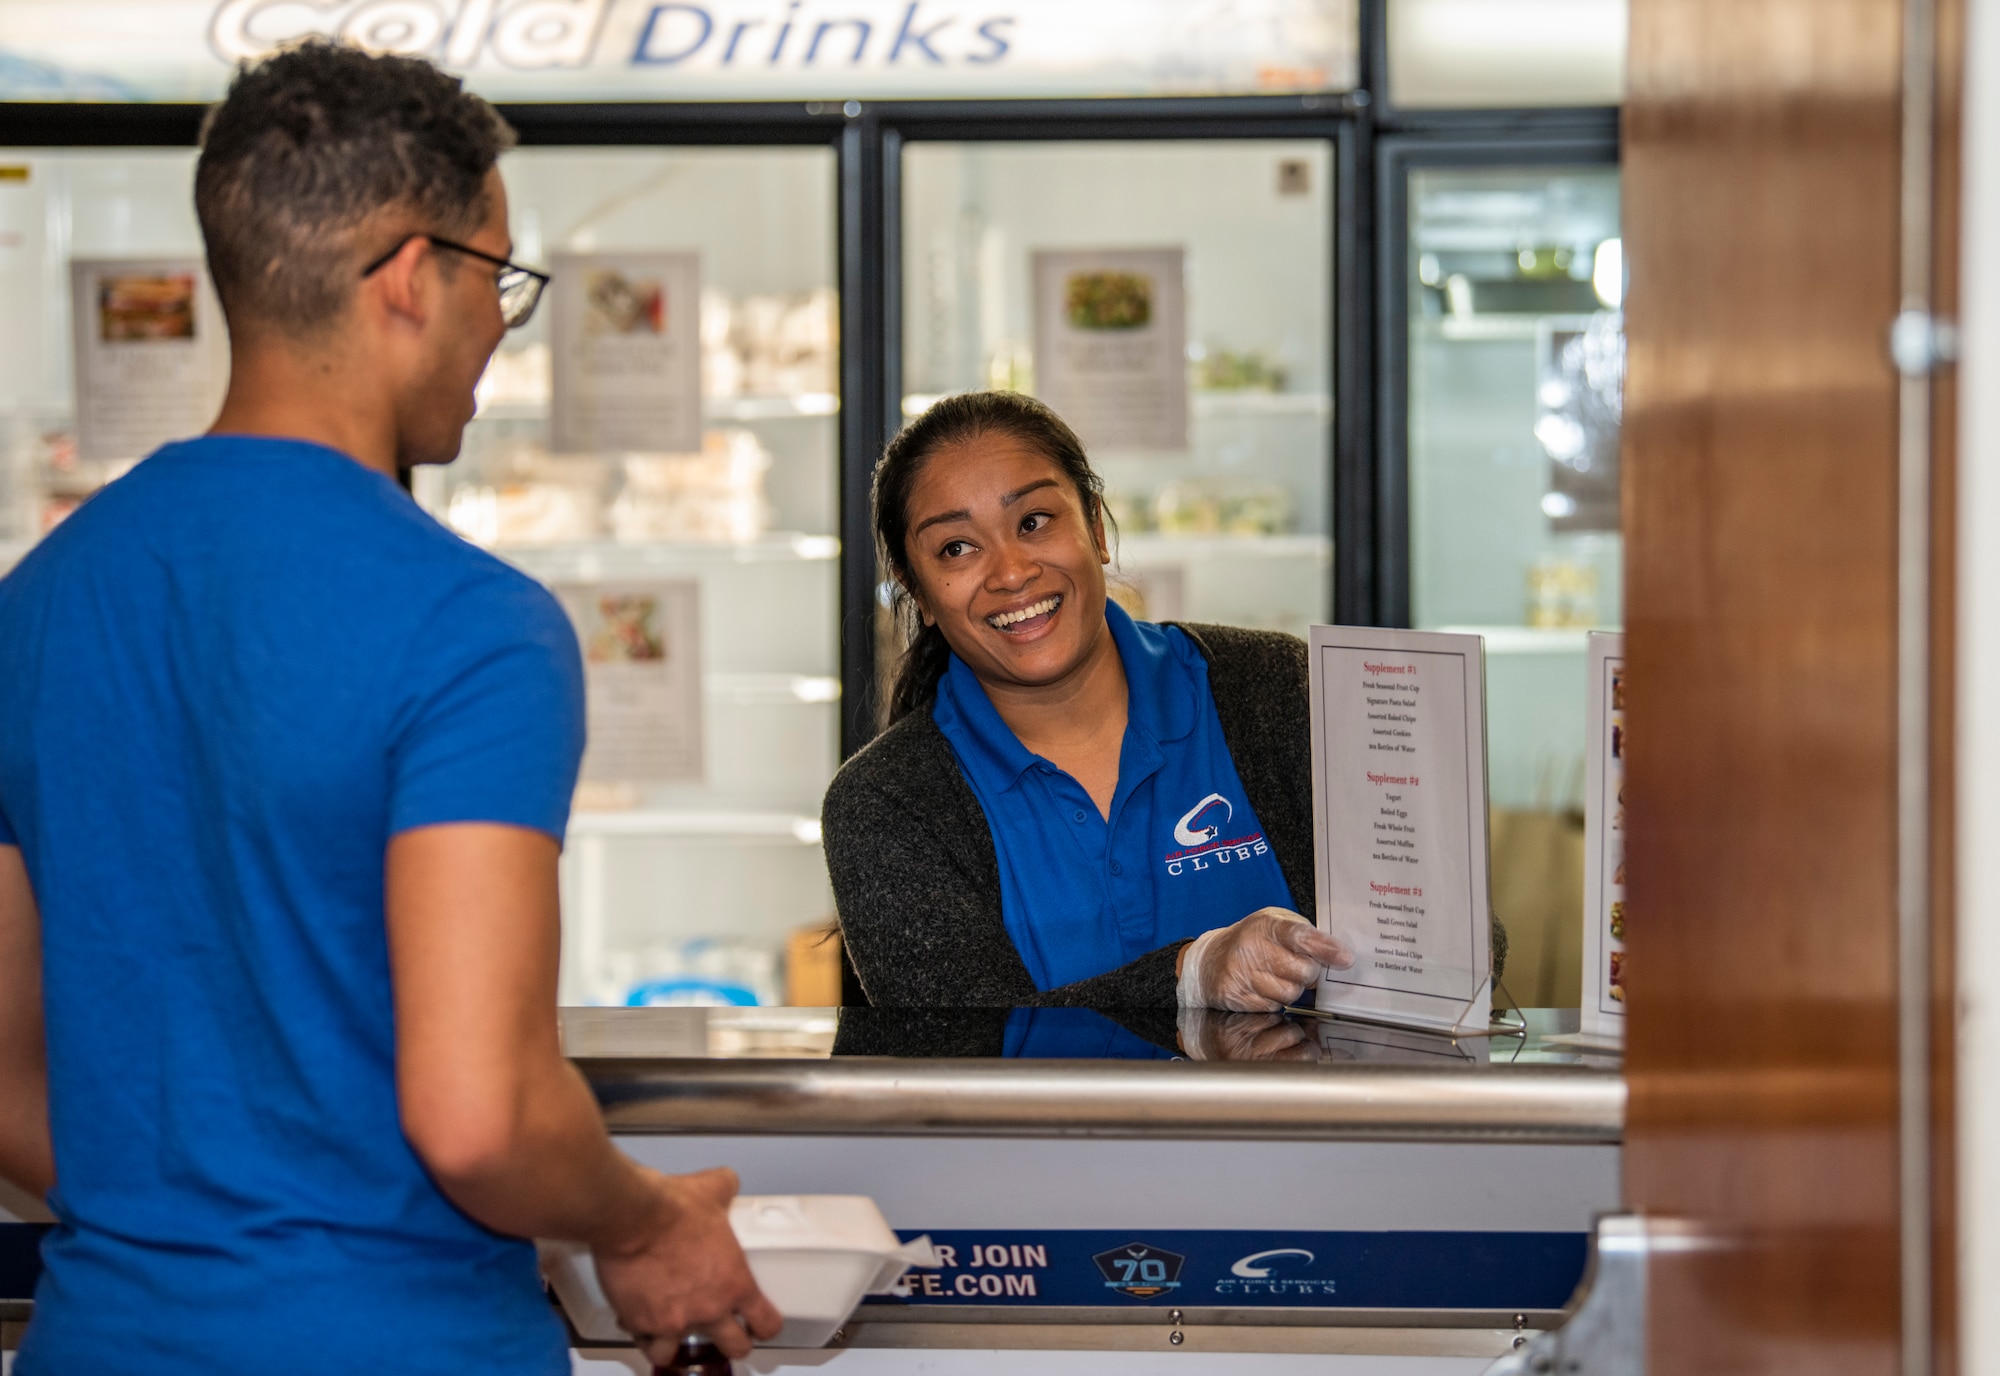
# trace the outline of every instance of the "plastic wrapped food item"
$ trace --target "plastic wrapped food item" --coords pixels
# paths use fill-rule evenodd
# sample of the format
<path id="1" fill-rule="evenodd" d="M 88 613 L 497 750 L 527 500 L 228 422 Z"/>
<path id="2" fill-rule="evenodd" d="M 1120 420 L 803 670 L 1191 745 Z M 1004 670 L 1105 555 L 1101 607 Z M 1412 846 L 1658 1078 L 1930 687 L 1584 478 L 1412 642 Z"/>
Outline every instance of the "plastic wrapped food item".
<path id="1" fill-rule="evenodd" d="M 521 547 L 584 541 L 599 537 L 606 527 L 605 492 L 609 470 L 601 460 L 584 457 L 553 457 L 536 447 L 522 447 L 499 465 L 507 475 L 500 483 L 464 485 L 453 492 L 446 509 L 446 523 L 468 540 L 486 547 Z"/>
<path id="2" fill-rule="evenodd" d="M 1202 348 L 1196 357 L 1195 386 L 1208 391 L 1251 391 L 1275 393 L 1284 392 L 1288 376 L 1286 368 L 1259 351 L 1237 353 L 1219 348 Z"/>
<path id="3" fill-rule="evenodd" d="M 102 487 L 135 468 L 139 458 L 86 460 L 80 457 L 76 434 L 70 429 L 54 428 L 39 432 L 32 444 L 32 466 L 40 482 L 40 501 L 33 513 L 33 535 L 40 536 L 50 531 Z M 4 511 L 5 494 L 0 494 L 0 511 Z M 0 469 L 5 467 L 5 454 L 0 452 Z"/>
<path id="4" fill-rule="evenodd" d="M 1121 534 L 1136 534 L 1152 529 L 1155 519 L 1151 501 L 1142 493 L 1122 488 L 1107 487 L 1103 498 L 1106 514 Z"/>
<path id="5" fill-rule="evenodd" d="M 703 395 L 711 399 L 736 397 L 743 392 L 745 370 L 742 356 L 733 342 L 734 307 L 730 298 L 720 290 L 711 287 L 703 290 L 700 301 L 700 335 L 702 354 L 701 374 Z"/>
<path id="6" fill-rule="evenodd" d="M 476 400 L 482 412 L 490 407 L 545 407 L 550 403 L 552 392 L 552 366 L 550 349 L 546 343 L 536 342 L 517 348 L 502 348 L 493 355 L 476 388 Z"/>
<path id="7" fill-rule="evenodd" d="M 832 288 L 821 288 L 810 292 L 781 295 L 752 295 L 733 300 L 714 288 L 704 292 L 702 300 L 703 391 L 707 397 L 828 395 L 837 391 L 838 299 Z"/>
<path id="8" fill-rule="evenodd" d="M 1527 626 L 1542 628 L 1566 628 L 1589 627 L 1598 624 L 1598 574 L 1595 568 L 1581 561 L 1557 556 L 1543 556 L 1528 568 L 1526 577 L 1528 594 L 1525 616 Z"/>
<path id="9" fill-rule="evenodd" d="M 1154 516 L 1159 532 L 1174 535 L 1272 535 L 1286 533 L 1292 522 L 1292 500 L 1289 491 L 1278 487 L 1235 482 L 1214 478 L 1190 478 L 1165 484 L 1154 500 Z"/>
<path id="10" fill-rule="evenodd" d="M 622 541 L 688 540 L 742 543 L 760 538 L 769 527 L 770 511 L 763 485 L 772 458 L 751 431 L 734 429 L 708 431 L 699 454 L 631 455 L 623 461 L 626 483 L 610 510 L 612 532 Z"/>

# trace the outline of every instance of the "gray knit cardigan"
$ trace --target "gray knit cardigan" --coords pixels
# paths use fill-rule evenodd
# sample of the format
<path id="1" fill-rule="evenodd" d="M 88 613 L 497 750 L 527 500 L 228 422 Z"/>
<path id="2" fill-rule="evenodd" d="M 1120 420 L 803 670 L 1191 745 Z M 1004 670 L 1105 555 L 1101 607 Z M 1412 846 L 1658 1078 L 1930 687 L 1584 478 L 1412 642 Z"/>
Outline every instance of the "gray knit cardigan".
<path id="1" fill-rule="evenodd" d="M 1107 973 L 1048 991 L 1039 991 L 1004 925 L 998 863 L 987 818 L 929 710 L 908 713 L 845 763 L 828 790 L 822 812 L 824 843 L 846 951 L 872 1005 L 902 1007 L 1173 1006 L 1180 941 L 1172 943 Z M 1223 734 L 1251 805 L 1273 849 L 1299 911 L 1311 921 L 1316 914 L 1307 648 L 1296 636 L 1224 626 L 1184 624 L 1179 627 L 1204 655 Z M 1496 966 L 1505 944 L 1496 922 Z"/>

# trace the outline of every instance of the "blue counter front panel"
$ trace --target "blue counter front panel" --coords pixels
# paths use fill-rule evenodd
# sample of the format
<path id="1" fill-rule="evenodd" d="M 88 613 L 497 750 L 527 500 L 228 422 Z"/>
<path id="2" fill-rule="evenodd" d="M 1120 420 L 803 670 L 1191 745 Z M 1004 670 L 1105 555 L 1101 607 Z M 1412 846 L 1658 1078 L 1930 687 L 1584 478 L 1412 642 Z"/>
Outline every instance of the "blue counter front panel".
<path id="1" fill-rule="evenodd" d="M 908 1274 L 909 1297 L 871 1297 L 870 1303 L 914 1305 L 1228 1307 L 1548 1311 L 1563 1308 L 1581 1280 L 1589 1246 L 1585 1233 L 1384 1231 L 1367 1232 L 975 1230 L 929 1232 L 942 1266 Z M 903 1229 L 906 1242 L 921 1234 Z"/>
<path id="2" fill-rule="evenodd" d="M 927 1306 L 1248 1307 L 1548 1311 L 1563 1308 L 1580 1281 L 1587 1260 L 1587 1235 L 1581 1233 L 1384 1231 L 1369 1232 L 965 1230 L 929 1232 L 942 1266 L 908 1273 L 908 1297 L 872 1297 L 870 1303 Z M 29 1299 L 40 1269 L 38 1247 L 45 1225 L 0 1224 L 0 1299 Z M 920 1235 L 904 1229 L 905 1241 Z"/>

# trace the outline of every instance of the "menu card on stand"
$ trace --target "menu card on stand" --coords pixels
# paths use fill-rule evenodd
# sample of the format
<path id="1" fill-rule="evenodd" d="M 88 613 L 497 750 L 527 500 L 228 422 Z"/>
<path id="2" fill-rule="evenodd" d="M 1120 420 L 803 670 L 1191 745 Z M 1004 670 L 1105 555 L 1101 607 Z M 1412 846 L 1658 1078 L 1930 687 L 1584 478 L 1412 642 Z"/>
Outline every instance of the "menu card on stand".
<path id="1" fill-rule="evenodd" d="M 1036 394 L 1062 415 L 1093 450 L 1184 451 L 1188 446 L 1187 340 L 1183 249 L 1037 250 L 1032 255 L 1033 306 Z"/>
<path id="2" fill-rule="evenodd" d="M 214 420 L 228 381 L 229 359 L 223 317 L 202 259 L 73 259 L 70 264 L 79 457 L 85 460 L 140 460 L 164 442 L 199 435 Z"/>
<path id="3" fill-rule="evenodd" d="M 634 583 L 561 584 L 554 589 L 575 625 L 585 663 L 588 742 L 581 773 L 584 782 L 644 784 L 702 779 L 702 681 L 699 638 L 699 583 L 691 578 Z"/>
<path id="4" fill-rule="evenodd" d="M 1584 963 L 1581 1029 L 1586 1036 L 1622 1039 L 1624 1026 L 1625 818 L 1622 796 L 1626 744 L 1624 638 L 1621 634 L 1594 632 L 1588 638 L 1586 861 Z"/>
<path id="5" fill-rule="evenodd" d="M 636 252 L 608 254 L 557 254 L 552 261 L 552 447 L 559 453 L 695 453 L 702 448 L 699 315 L 700 261 L 695 252 Z"/>
<path id="6" fill-rule="evenodd" d="M 1318 626 L 1309 633 L 1318 924 L 1357 955 L 1350 970 L 1327 972 L 1318 990 L 1318 1009 L 1341 1015 L 1483 1035 L 1490 1029 L 1491 972 L 1483 640 L 1475 635 Z"/>

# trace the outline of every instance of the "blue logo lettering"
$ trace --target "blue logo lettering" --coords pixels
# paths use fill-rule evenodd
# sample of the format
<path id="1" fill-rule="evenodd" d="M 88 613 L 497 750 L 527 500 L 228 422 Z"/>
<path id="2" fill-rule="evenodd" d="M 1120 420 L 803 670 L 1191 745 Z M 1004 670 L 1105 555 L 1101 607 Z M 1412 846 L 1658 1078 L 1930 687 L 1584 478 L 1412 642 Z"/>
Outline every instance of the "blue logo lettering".
<path id="1" fill-rule="evenodd" d="M 856 32 L 856 41 L 849 64 L 859 64 L 872 35 L 872 27 L 868 21 L 860 19 L 821 22 L 817 27 L 805 55 L 804 61 L 807 66 L 813 64 L 818 54 L 822 42 L 832 30 L 842 27 L 852 27 Z"/>
<path id="2" fill-rule="evenodd" d="M 791 0 L 782 19 L 733 19 L 715 62 L 722 68 L 736 65 L 739 58 L 754 64 L 760 40 L 751 43 L 751 30 L 775 29 L 765 65 L 817 66 L 823 54 L 833 63 L 859 68 L 872 55 L 886 66 L 900 63 L 906 54 L 920 65 L 946 65 L 953 58 L 939 47 L 940 35 L 959 21 L 954 16 L 924 16 L 922 0 L 909 0 L 886 50 L 873 48 L 875 24 L 868 18 L 852 17 L 813 22 L 809 40 L 798 17 L 805 0 Z M 721 24 L 707 4 L 676 1 L 649 6 L 629 61 L 634 66 L 677 66 L 707 51 Z M 972 27 L 982 44 L 955 57 L 969 65 L 993 65 L 1011 55 L 1018 18 L 1004 15 L 988 18 Z M 805 45 L 802 54 L 790 45 L 795 27 Z"/>
<path id="3" fill-rule="evenodd" d="M 890 64 L 897 62 L 906 44 L 917 49 L 932 63 L 942 65 L 944 60 L 936 50 L 930 46 L 930 40 L 953 22 L 949 18 L 941 20 L 926 30 L 916 30 L 915 24 L 922 0 L 912 0 L 907 9 L 903 21 L 887 59 Z"/>
<path id="4" fill-rule="evenodd" d="M 765 21 L 759 20 L 738 21 L 735 25 L 721 58 L 722 65 L 729 65 L 734 61 L 740 42 L 749 29 L 760 26 Z"/>
<path id="5" fill-rule="evenodd" d="M 704 8 L 693 4 L 669 3 L 654 6 L 648 16 L 631 59 L 634 65 L 674 65 L 692 56 L 701 49 L 712 35 L 714 21 Z M 678 52 L 663 54 L 655 52 L 653 46 L 656 34 L 666 16 L 675 12 L 691 15 L 699 24 L 699 34 Z"/>
<path id="6" fill-rule="evenodd" d="M 999 61 L 1010 51 L 1011 43 L 996 30 L 1001 26 L 1013 26 L 1017 21 L 1011 17 L 997 17 L 980 24 L 975 32 L 994 46 L 987 54 L 968 54 L 965 60 L 972 64 L 991 64 Z"/>
<path id="7" fill-rule="evenodd" d="M 800 0 L 791 0 L 790 8 L 781 26 L 769 60 L 769 65 L 776 65 L 781 58 L 792 28 L 792 22 L 800 5 Z"/>

